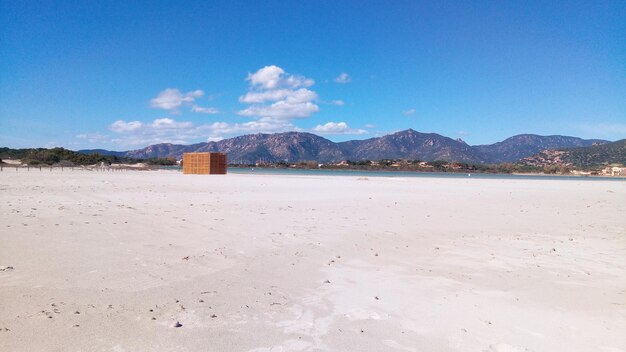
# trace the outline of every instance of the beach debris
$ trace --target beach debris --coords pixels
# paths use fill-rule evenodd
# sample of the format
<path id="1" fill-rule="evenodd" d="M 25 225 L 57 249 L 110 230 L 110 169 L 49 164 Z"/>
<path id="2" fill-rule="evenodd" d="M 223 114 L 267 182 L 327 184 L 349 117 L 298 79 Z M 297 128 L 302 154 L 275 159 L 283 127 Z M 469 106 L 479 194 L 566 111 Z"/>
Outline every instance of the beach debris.
<path id="1" fill-rule="evenodd" d="M 217 318 L 217 315 L 216 314 L 212 314 L 211 317 L 212 318 Z"/>
<path id="2" fill-rule="evenodd" d="M 179 321 L 175 321 L 177 322 L 173 325 L 173 327 L 178 328 L 183 326 Z"/>
<path id="3" fill-rule="evenodd" d="M 189 260 L 190 257 L 188 256 L 186 256 L 181 259 L 183 260 Z"/>
<path id="4" fill-rule="evenodd" d="M 74 314 L 78 314 L 76 315 L 80 314 L 80 311 L 75 311 Z"/>
<path id="5" fill-rule="evenodd" d="M 324 283 L 329 284 L 332 282 L 329 280 L 325 280 Z"/>
<path id="6" fill-rule="evenodd" d="M 374 296 L 374 297 L 375 300 L 379 300 L 379 297 L 378 296 Z"/>
<path id="7" fill-rule="evenodd" d="M 9 271 L 14 270 L 14 267 L 12 266 L 0 266 L 0 271 Z"/>

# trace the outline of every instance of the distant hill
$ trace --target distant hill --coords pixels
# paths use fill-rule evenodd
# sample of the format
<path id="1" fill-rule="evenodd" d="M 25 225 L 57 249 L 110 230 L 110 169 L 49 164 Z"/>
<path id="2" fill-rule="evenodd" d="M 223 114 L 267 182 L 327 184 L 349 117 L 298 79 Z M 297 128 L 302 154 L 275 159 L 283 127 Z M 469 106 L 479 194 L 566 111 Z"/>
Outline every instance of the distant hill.
<path id="1" fill-rule="evenodd" d="M 180 159 L 183 153 L 187 152 L 204 151 L 200 150 L 208 143 L 201 143 L 189 145 L 181 145 L 166 143 L 153 145 L 137 150 L 133 150 L 125 152 L 125 155 L 132 158 L 139 159 L 172 157 Z"/>
<path id="2" fill-rule="evenodd" d="M 76 152 L 89 155 L 96 154 L 103 155 L 107 155 L 121 157 L 125 157 L 127 153 L 126 151 L 111 151 L 103 149 L 87 149 L 83 150 L 79 150 Z"/>
<path id="3" fill-rule="evenodd" d="M 268 134 L 259 134 L 235 137 L 217 142 L 212 146 L 213 150 L 219 150 L 229 153 L 229 160 L 241 160 L 245 162 L 253 162 L 257 160 L 262 160 L 276 162 L 284 161 L 286 162 L 309 161 L 327 162 L 343 160 L 350 157 L 339 146 L 338 144 L 319 136 L 310 133 L 296 132 L 286 132 L 288 133 Z"/>
<path id="4" fill-rule="evenodd" d="M 558 165 L 572 166 L 586 168 L 597 167 L 603 165 L 615 163 L 626 165 L 626 139 L 615 142 L 585 147 L 550 150 L 546 150 L 529 157 L 523 158 L 520 163 L 535 166 Z"/>
<path id="5" fill-rule="evenodd" d="M 302 132 L 290 132 L 270 134 L 256 134 L 244 135 L 216 142 L 199 143 L 190 145 L 184 145 L 165 143 L 153 145 L 140 149 L 121 152 L 115 152 L 99 149 L 79 151 L 88 154 L 110 155 L 138 159 L 171 157 L 180 158 L 184 152 L 206 152 L 217 151 L 229 153 L 229 161 L 237 163 L 254 163 L 258 161 L 271 162 L 286 162 L 315 161 L 324 163 L 345 160 L 354 160 L 406 159 L 430 161 L 438 160 L 474 163 L 513 163 L 525 157 L 531 156 L 543 150 L 584 146 L 607 143 L 607 141 L 593 139 L 589 140 L 566 136 L 543 136 L 528 134 L 518 135 L 490 145 L 471 146 L 459 139 L 454 139 L 433 133 L 423 133 L 409 129 L 380 137 L 336 143 L 314 134 Z"/>
<path id="6" fill-rule="evenodd" d="M 489 163 L 515 162 L 525 157 L 531 156 L 544 150 L 591 146 L 595 144 L 603 144 L 609 142 L 604 140 L 592 139 L 587 140 L 575 137 L 557 135 L 547 136 L 542 136 L 531 134 L 522 134 L 508 138 L 503 141 L 488 145 L 480 145 L 472 147 L 481 154 L 484 162 Z"/>
<path id="7" fill-rule="evenodd" d="M 160 144 L 150 146 L 142 149 L 125 152 L 127 156 L 140 159 L 155 157 L 172 157 L 181 158 L 184 152 L 223 152 L 228 153 L 228 158 L 230 162 L 248 163 L 252 164 L 260 160 L 267 162 L 293 162 L 311 160 L 326 162 L 343 160 L 347 157 L 336 143 L 313 134 L 300 132 L 287 132 L 274 134 L 255 134 L 240 136 L 216 142 L 201 143 L 190 145 Z"/>
<path id="8" fill-rule="evenodd" d="M 481 159 L 477 152 L 470 146 L 463 142 L 433 133 L 422 133 L 410 129 L 381 137 L 362 140 L 357 140 L 338 143 L 346 155 L 352 160 L 406 159 L 431 161 L 436 160 L 454 161 L 474 163 L 480 163 Z"/>

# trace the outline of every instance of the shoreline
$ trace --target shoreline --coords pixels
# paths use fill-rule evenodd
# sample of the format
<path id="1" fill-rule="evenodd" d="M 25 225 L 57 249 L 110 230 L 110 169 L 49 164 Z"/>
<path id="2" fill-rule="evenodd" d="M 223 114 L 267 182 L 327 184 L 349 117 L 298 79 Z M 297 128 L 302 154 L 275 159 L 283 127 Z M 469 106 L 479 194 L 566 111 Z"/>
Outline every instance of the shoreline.
<path id="1" fill-rule="evenodd" d="M 425 171 L 379 170 L 342 169 L 319 168 L 317 169 L 287 168 L 257 167 L 230 167 L 229 170 L 250 170 L 269 171 L 273 171 L 265 174 L 277 174 L 288 175 L 292 173 L 302 172 L 303 173 L 309 172 L 313 173 L 318 172 L 322 173 L 327 172 L 337 172 L 338 175 L 343 172 L 349 173 L 378 174 L 387 174 L 409 175 L 416 174 L 425 177 L 432 175 L 432 177 L 442 176 L 446 177 L 463 177 L 469 174 L 473 177 L 489 176 L 500 177 L 504 178 L 513 176 L 530 177 L 551 177 L 559 179 L 574 178 L 584 178 L 608 180 L 617 179 L 626 180 L 626 176 L 587 175 L 565 174 L 524 173 L 499 173 L 477 172 L 447 172 Z M 280 171 L 287 171 L 281 174 Z"/>
<path id="2" fill-rule="evenodd" d="M 626 180 L 626 176 L 592 175 L 568 174 L 522 173 L 500 173 L 478 172 L 449 172 L 406 170 L 368 170 L 339 168 L 335 169 L 327 168 L 286 168 L 264 167 L 231 167 L 227 168 L 235 174 L 293 175 L 300 173 L 304 175 L 337 176 L 356 176 L 363 175 L 375 177 L 429 177 L 460 178 L 469 177 L 489 179 L 523 178 L 527 179 L 542 178 L 549 178 L 561 180 L 578 179 L 620 181 Z M 35 166 L 28 166 L 11 164 L 2 166 L 1 171 L 21 170 L 46 171 L 79 171 L 102 172 L 147 171 L 182 171 L 181 167 L 173 167 L 121 164 L 115 164 L 109 165 L 102 169 L 96 165 L 62 166 L 39 165 Z"/>

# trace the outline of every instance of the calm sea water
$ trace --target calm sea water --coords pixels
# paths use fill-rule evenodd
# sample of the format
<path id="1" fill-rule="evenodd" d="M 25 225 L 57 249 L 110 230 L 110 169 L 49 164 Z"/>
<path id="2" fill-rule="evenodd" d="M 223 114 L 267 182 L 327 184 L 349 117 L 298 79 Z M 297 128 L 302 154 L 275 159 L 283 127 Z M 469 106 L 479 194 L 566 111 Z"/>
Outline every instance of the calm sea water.
<path id="1" fill-rule="evenodd" d="M 449 178 L 467 178 L 490 179 L 510 179 L 533 180 L 563 180 L 586 181 L 626 181 L 626 178 L 592 176 L 594 177 L 570 176 L 562 176 L 556 175 L 552 176 L 534 175 L 489 174 L 443 173 L 439 173 L 400 171 L 373 171 L 351 170 L 304 169 L 290 169 L 254 168 L 229 168 L 227 173 L 240 174 L 290 175 L 317 176 L 341 176 L 364 177 L 414 177 Z"/>

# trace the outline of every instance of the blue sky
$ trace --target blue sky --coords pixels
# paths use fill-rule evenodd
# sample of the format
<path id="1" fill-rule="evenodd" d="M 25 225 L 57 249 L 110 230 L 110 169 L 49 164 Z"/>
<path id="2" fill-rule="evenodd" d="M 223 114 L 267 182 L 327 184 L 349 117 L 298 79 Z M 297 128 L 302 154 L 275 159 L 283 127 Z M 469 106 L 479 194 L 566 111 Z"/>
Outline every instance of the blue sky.
<path id="1" fill-rule="evenodd" d="M 485 2 L 405 1 L 118 1 L 0 1 L 0 146 L 19 147 L 62 146 L 72 149 L 99 148 L 126 150 L 160 142 L 193 143 L 250 133 L 295 130 L 314 132 L 335 141 L 369 138 L 409 128 L 466 140 L 470 144 L 492 143 L 518 133 L 559 134 L 615 140 L 626 137 L 626 1 L 489 1 Z"/>

